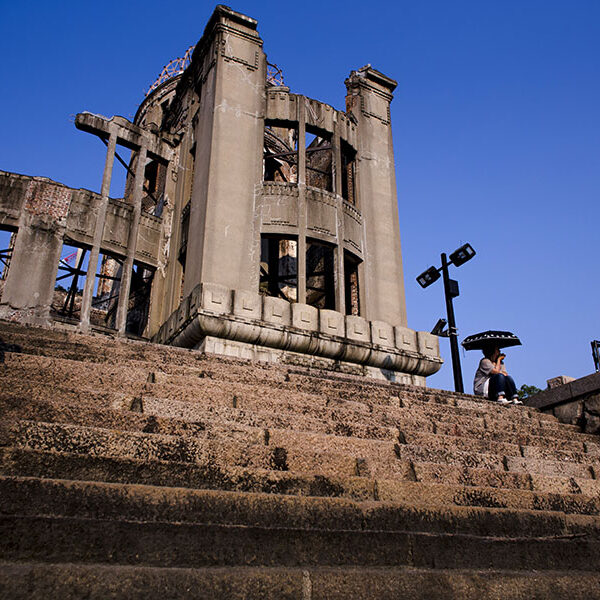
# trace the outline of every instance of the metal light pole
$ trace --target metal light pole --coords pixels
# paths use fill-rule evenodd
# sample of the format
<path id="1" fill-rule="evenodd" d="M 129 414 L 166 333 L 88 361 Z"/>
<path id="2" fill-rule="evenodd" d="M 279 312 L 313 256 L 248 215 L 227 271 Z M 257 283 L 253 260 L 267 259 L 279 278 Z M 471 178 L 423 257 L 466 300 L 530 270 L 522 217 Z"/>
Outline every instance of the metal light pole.
<path id="1" fill-rule="evenodd" d="M 442 269 L 448 324 L 448 335 L 450 344 L 455 390 L 456 392 L 464 393 L 464 387 L 463 383 L 458 344 L 458 332 L 456 326 L 453 304 L 453 298 L 459 296 L 458 281 L 449 279 L 448 263 L 446 254 L 442 252 L 441 257 Z"/>
<path id="2" fill-rule="evenodd" d="M 445 320 L 440 320 L 434 328 L 434 333 L 443 337 L 448 337 L 450 342 L 455 391 L 464 393 L 459 351 L 458 344 L 458 337 L 452 299 L 459 296 L 458 281 L 449 278 L 449 265 L 454 264 L 457 268 L 475 256 L 475 251 L 469 244 L 465 244 L 449 255 L 449 260 L 445 253 L 441 254 L 441 267 L 437 268 L 433 266 L 417 277 L 417 281 L 424 289 L 440 278 L 440 270 L 443 278 L 448 326 L 447 331 L 442 331 Z"/>

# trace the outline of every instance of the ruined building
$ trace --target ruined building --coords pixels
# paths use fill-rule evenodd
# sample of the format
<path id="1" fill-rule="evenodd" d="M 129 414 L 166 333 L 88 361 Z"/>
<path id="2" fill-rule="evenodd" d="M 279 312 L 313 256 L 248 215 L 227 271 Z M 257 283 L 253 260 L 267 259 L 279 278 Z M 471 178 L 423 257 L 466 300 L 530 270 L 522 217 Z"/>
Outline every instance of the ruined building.
<path id="1" fill-rule="evenodd" d="M 440 366 L 436 337 L 406 328 L 388 107 L 394 82 L 367 66 L 349 75 L 347 113 L 289 92 L 266 63 L 255 21 L 219 6 L 189 60 L 168 67 L 139 109 L 134 122 L 84 113 L 77 116 L 76 126 L 99 137 L 108 147 L 101 194 L 71 189 L 45 179 L 1 173 L 0 224 L 16 233 L 3 255 L 0 344 L 0 599 L 31 600 L 209 598 L 213 600 L 398 600 L 594 599 L 600 597 L 600 445 L 598 438 L 527 405 L 504 407 L 481 398 L 423 387 L 423 377 Z M 131 169 L 122 200 L 108 197 L 114 159 Z M 390 382 L 364 377 L 364 373 L 398 380 Z"/>
<path id="2" fill-rule="evenodd" d="M 197 45 L 182 59 L 167 67 L 138 109 L 133 123 L 119 116 L 109 118 L 85 112 L 76 115 L 75 127 L 98 137 L 108 146 L 100 194 L 71 189 L 46 179 L 2 173 L 0 187 L 0 226 L 15 232 L 3 276 L 0 317 L 47 326 L 77 327 L 82 331 L 107 328 L 164 343 L 245 358 L 312 365 L 420 385 L 441 366 L 436 336 L 407 328 L 390 117 L 394 81 L 369 66 L 353 71 L 346 81 L 346 112 L 292 92 L 283 85 L 281 72 L 267 62 L 255 20 L 221 6 L 216 9 Z M 123 199 L 108 197 L 115 159 L 129 169 Z"/>

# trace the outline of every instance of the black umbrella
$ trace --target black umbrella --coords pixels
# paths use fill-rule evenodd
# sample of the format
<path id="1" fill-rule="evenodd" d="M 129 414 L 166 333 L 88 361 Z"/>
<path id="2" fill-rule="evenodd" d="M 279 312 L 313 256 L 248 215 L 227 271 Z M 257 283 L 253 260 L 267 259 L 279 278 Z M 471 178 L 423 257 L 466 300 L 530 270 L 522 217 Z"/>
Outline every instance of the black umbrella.
<path id="1" fill-rule="evenodd" d="M 491 330 L 469 336 L 463 340 L 462 345 L 465 350 L 482 350 L 491 346 L 496 346 L 500 348 L 504 348 L 514 346 L 521 345 L 521 342 L 517 336 L 511 332 Z"/>

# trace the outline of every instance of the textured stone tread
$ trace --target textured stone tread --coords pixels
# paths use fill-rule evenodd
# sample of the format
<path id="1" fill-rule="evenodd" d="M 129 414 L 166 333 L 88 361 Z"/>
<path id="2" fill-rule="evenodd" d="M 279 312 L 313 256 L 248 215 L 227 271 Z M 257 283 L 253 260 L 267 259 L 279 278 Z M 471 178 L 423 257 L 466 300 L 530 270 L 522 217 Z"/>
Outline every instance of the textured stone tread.
<path id="1" fill-rule="evenodd" d="M 61 563 L 56 564 L 0 562 L 0 593 L 13 600 L 28 600 L 33 597 L 49 597 L 67 600 L 104 600 L 115 597 L 126 597 L 130 600 L 163 600 L 167 598 L 188 598 L 196 600 L 314 600 L 320 599 L 343 600 L 359 598 L 366 600 L 394 600 L 405 597 L 414 600 L 431 600 L 435 598 L 450 600 L 494 600 L 507 599 L 540 600 L 595 600 L 600 598 L 600 575 L 582 571 L 552 571 L 531 573 L 493 570 L 449 570 L 406 567 L 389 568 L 325 567 L 293 568 L 271 567 L 211 567 L 191 569 Z"/>
<path id="2" fill-rule="evenodd" d="M 201 464 L 127 459 L 98 456 L 65 454 L 13 448 L 0 449 L 0 473 L 6 476 L 46 477 L 88 481 L 144 484 L 158 486 L 248 492 L 260 492 L 289 495 L 344 498 L 360 501 L 378 500 L 387 502 L 422 505 L 508 508 L 517 510 L 558 511 L 568 514 L 600 515 L 600 497 L 597 486 L 588 488 L 577 486 L 577 491 L 563 489 L 562 485 L 546 482 L 544 490 L 475 486 L 467 487 L 461 482 L 421 482 L 360 477 L 321 476 L 310 473 L 277 471 L 216 465 L 211 461 Z"/>
<path id="3" fill-rule="evenodd" d="M 196 597 L 219 598 L 495 598 L 594 598 L 600 588 L 600 441 L 531 408 L 502 406 L 467 395 L 375 381 L 348 374 L 332 374 L 296 365 L 250 363 L 129 340 L 36 329 L 0 322 L 0 338 L 22 346 L 23 353 L 9 353 L 0 369 L 0 553 L 0 596 L 15 598 Z"/>
<path id="4" fill-rule="evenodd" d="M 600 569 L 600 541 L 587 535 L 558 535 L 539 537 L 492 537 L 464 534 L 425 533 L 390 530 L 315 529 L 161 522 L 144 523 L 119 519 L 106 520 L 64 517 L 24 516 L 0 516 L 0 548 L 6 560 L 17 561 L 28 560 L 54 562 L 80 562 L 178 567 L 244 565 L 249 566 L 302 566 L 306 565 L 407 566 L 446 568 L 493 568 L 519 570 L 556 569 L 576 569 L 583 563 L 591 571 Z"/>
<path id="5" fill-rule="evenodd" d="M 493 509 L 478 507 L 442 506 L 408 503 L 359 502 L 336 498 L 307 498 L 267 494 L 157 487 L 145 485 L 124 485 L 104 483 L 15 477 L 0 477 L 0 488 L 3 498 L 2 513 L 6 515 L 29 516 L 50 516 L 93 519 L 116 519 L 143 523 L 158 522 L 195 523 L 323 530 L 338 530 L 342 523 L 345 530 L 396 531 L 412 531 L 432 533 L 454 533 L 500 537 L 548 537 L 576 535 L 598 536 L 599 516 L 567 515 L 559 511 L 538 512 L 509 509 Z"/>

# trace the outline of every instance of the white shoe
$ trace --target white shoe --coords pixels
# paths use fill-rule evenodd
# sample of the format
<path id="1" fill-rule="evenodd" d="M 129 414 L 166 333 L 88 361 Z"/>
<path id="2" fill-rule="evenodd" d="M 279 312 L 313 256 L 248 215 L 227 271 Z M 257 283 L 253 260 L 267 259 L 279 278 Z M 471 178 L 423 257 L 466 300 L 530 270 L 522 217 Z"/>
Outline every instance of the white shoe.
<path id="1" fill-rule="evenodd" d="M 497 402 L 502 405 L 506 405 L 511 404 L 511 401 L 506 399 L 504 396 L 500 396 L 499 398 L 498 396 Z"/>
<path id="2" fill-rule="evenodd" d="M 512 399 L 511 403 L 514 405 L 523 405 L 523 402 L 519 399 L 516 397 Z"/>

